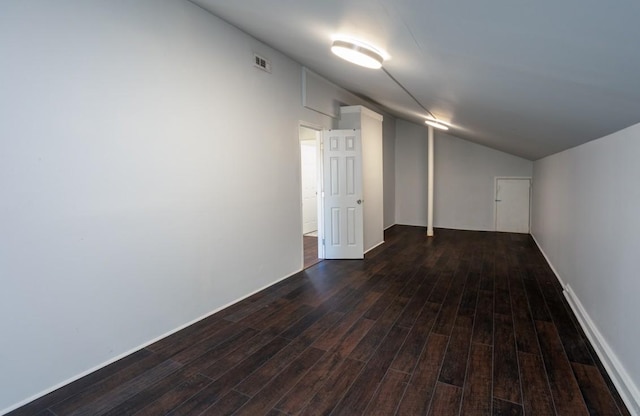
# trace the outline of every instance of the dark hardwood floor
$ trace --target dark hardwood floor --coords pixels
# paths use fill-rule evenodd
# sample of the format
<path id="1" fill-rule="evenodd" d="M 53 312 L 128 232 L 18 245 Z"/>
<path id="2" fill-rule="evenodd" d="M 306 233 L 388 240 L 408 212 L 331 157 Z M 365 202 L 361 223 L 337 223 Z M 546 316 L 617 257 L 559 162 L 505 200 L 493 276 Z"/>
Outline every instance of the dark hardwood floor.
<path id="1" fill-rule="evenodd" d="M 318 237 L 314 237 L 305 235 L 303 237 L 304 259 L 304 269 L 306 269 L 321 261 L 318 257 Z"/>
<path id="2" fill-rule="evenodd" d="M 427 239 L 424 228 L 396 226 L 385 233 L 386 243 L 368 254 L 364 261 L 324 261 L 163 340 L 14 411 L 12 415 L 361 415 L 625 415 L 629 414 L 566 303 L 558 283 L 529 235 L 437 230 L 435 238 Z"/>

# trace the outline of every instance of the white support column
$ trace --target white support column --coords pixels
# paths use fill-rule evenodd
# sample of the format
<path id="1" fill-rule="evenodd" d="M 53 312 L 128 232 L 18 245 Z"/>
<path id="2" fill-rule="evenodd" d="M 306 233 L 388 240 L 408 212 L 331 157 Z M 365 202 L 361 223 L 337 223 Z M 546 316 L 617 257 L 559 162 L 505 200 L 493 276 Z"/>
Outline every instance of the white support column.
<path id="1" fill-rule="evenodd" d="M 428 191 L 427 234 L 428 237 L 432 237 L 434 235 L 433 224 L 433 211 L 434 189 L 434 128 L 430 126 L 428 128 Z"/>

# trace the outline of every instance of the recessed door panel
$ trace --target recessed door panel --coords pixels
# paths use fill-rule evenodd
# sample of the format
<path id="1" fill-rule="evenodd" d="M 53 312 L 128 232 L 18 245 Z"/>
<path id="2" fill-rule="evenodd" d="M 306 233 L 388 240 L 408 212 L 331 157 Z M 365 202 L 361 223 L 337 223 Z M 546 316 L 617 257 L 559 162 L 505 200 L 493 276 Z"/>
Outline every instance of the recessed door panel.
<path id="1" fill-rule="evenodd" d="M 351 207 L 347 209 L 347 243 L 349 246 L 353 246 L 357 244 L 356 231 L 357 228 L 356 223 L 356 209 Z"/>
<path id="2" fill-rule="evenodd" d="M 330 167 L 329 171 L 330 179 L 329 184 L 330 182 L 330 195 L 335 196 L 340 196 L 340 161 L 338 157 L 330 157 Z"/>
<path id="3" fill-rule="evenodd" d="M 340 208 L 335 207 L 331 209 L 331 219 L 330 221 L 331 225 L 330 242 L 332 246 L 340 246 Z"/>
<path id="4" fill-rule="evenodd" d="M 355 195 L 356 188 L 355 157 L 351 156 L 346 158 L 346 173 L 345 171 L 346 179 L 346 194 L 350 196 Z"/>

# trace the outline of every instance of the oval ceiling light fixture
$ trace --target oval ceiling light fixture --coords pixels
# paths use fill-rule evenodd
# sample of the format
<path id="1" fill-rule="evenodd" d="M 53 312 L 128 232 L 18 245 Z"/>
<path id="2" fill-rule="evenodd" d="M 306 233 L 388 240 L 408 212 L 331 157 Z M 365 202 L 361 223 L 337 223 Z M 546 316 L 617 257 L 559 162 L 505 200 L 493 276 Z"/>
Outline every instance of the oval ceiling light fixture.
<path id="1" fill-rule="evenodd" d="M 345 38 L 335 38 L 332 45 L 331 50 L 334 54 L 347 61 L 363 67 L 374 69 L 378 69 L 382 67 L 382 64 L 387 57 L 385 53 L 369 45 L 364 42 L 353 39 Z"/>
<path id="2" fill-rule="evenodd" d="M 445 131 L 449 129 L 449 127 L 448 123 L 443 122 L 434 118 L 435 119 L 428 119 L 424 122 L 428 125 Z"/>

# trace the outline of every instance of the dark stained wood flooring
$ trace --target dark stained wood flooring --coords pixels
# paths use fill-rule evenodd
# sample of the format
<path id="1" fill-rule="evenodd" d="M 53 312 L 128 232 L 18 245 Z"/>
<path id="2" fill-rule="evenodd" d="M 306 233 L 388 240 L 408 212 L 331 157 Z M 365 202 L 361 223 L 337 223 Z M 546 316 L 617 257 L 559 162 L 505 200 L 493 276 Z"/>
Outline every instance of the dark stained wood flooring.
<path id="1" fill-rule="evenodd" d="M 566 303 L 558 283 L 529 235 L 437 230 L 435 238 L 427 239 L 424 228 L 396 226 L 386 232 L 386 243 L 369 253 L 364 261 L 324 261 L 171 336 L 14 411 L 12 415 L 362 415 L 624 415 L 628 413 Z"/>
<path id="2" fill-rule="evenodd" d="M 304 269 L 306 269 L 321 261 L 318 257 L 318 237 L 314 237 L 305 235 L 303 237 L 304 259 Z"/>

